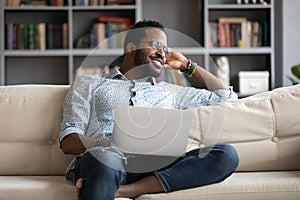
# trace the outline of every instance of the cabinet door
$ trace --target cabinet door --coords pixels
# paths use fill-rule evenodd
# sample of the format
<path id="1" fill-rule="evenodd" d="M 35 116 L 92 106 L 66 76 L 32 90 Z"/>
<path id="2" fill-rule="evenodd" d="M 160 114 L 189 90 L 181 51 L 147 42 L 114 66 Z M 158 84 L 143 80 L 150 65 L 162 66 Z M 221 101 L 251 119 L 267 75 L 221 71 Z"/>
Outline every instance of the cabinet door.
<path id="1" fill-rule="evenodd" d="M 6 75 L 2 77 L 2 84 L 8 85 L 15 84 L 68 84 L 68 55 L 67 51 L 68 47 L 68 29 L 63 29 L 63 25 L 67 27 L 68 21 L 68 9 L 64 7 L 52 6 L 28 6 L 23 7 L 6 7 L 3 9 L 5 32 L 4 36 L 5 40 L 5 45 L 3 53 L 3 62 L 1 65 L 1 70 Z"/>
<path id="2" fill-rule="evenodd" d="M 17 56 L 19 57 L 11 56 L 7 56 L 5 59 L 5 63 L 6 69 L 5 67 L 6 74 L 5 85 L 24 84 L 59 84 L 63 85 L 68 84 L 68 58 L 64 56 L 41 56 L 43 57 L 35 56 Z"/>

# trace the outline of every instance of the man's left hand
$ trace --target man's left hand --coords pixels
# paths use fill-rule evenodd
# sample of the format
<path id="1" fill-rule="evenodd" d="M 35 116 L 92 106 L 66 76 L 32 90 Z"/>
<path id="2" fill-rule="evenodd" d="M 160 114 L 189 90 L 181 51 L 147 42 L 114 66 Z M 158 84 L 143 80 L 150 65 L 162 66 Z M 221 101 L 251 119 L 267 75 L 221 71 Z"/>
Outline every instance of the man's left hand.
<path id="1" fill-rule="evenodd" d="M 170 55 L 165 62 L 164 68 L 171 69 L 185 71 L 188 63 L 188 59 L 182 54 L 176 50 L 172 49 L 171 57 Z"/>

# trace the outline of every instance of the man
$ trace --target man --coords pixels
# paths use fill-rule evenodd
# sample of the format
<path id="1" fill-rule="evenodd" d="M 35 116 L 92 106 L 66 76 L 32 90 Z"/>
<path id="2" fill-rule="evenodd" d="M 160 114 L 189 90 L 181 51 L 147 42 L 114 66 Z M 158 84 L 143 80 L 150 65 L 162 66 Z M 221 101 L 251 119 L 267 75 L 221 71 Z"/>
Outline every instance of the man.
<path id="1" fill-rule="evenodd" d="M 119 105 L 127 105 L 149 107 L 156 107 L 176 109 L 183 109 L 191 107 L 204 106 L 236 98 L 236 94 L 229 88 L 221 83 L 217 78 L 196 64 L 192 62 L 176 50 L 167 47 L 167 37 L 164 31 L 164 27 L 159 22 L 143 20 L 137 23 L 129 30 L 125 39 L 123 59 L 119 69 L 117 68 L 110 74 L 95 76 L 88 75 L 80 77 L 75 81 L 66 97 L 61 130 L 59 139 L 63 153 L 78 155 L 75 160 L 71 163 L 66 176 L 68 180 L 72 180 L 76 186 L 76 194 L 81 200 L 106 199 L 110 200 L 116 197 L 137 197 L 143 194 L 163 192 L 167 192 L 196 187 L 219 182 L 228 177 L 236 168 L 238 164 L 237 152 L 229 145 L 215 145 L 206 156 L 202 158 L 198 155 L 199 149 L 188 152 L 183 156 L 170 165 L 152 172 L 142 173 L 126 173 L 123 167 L 121 156 L 110 144 L 114 120 L 114 109 Z M 158 77 L 164 68 L 183 71 L 206 89 L 198 89 L 190 87 L 183 87 L 161 82 L 156 84 L 152 77 Z"/>

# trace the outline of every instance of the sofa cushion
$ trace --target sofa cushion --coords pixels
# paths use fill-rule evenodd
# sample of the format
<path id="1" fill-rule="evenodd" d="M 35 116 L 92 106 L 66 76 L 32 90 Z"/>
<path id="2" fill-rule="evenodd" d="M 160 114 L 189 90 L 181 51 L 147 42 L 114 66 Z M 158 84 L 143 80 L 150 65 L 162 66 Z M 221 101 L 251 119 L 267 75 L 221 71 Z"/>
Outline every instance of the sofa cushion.
<path id="1" fill-rule="evenodd" d="M 179 191 L 168 193 L 154 194 L 144 195 L 136 199 L 139 200 L 162 200 L 160 199 L 169 200 L 187 199 L 190 200 L 212 200 L 210 199 L 219 200 L 257 200 L 255 199 L 262 200 L 298 200 L 300 195 L 300 171 L 289 171 L 285 172 L 241 172 L 235 173 L 224 181 L 220 183 L 196 188 Z"/>
<path id="2" fill-rule="evenodd" d="M 206 107 L 191 109 L 196 117 L 190 135 L 188 149 L 211 145 L 218 143 L 229 143 L 236 147 L 240 158 L 240 164 L 237 171 L 286 170 L 300 170 L 300 113 L 300 85 L 295 86 L 276 89 L 270 92 L 263 93 L 246 98 L 226 102 Z"/>
<path id="3" fill-rule="evenodd" d="M 298 200 L 300 195 L 300 171 L 288 171 L 284 172 L 260 172 L 256 173 L 252 172 L 249 173 L 245 172 L 234 173 L 231 177 L 220 183 L 191 189 L 168 193 L 146 195 L 140 196 L 137 200 L 176 200 L 180 199 L 197 200 L 219 200 L 241 200 L 269 199 L 276 200 Z M 63 176 L 0 176 L 0 189 L 1 199 L 15 199 L 30 200 L 35 199 L 52 200 L 57 199 L 70 200 L 74 200 L 74 186 L 67 182 Z M 118 200 L 126 200 L 123 198 L 118 198 Z"/>
<path id="4" fill-rule="evenodd" d="M 60 124 L 62 116 L 62 108 L 64 99 L 69 86 L 23 85 L 21 86 L 0 86 L 0 111 L 1 109 L 0 122 L 1 131 L 0 136 L 0 152 L 5 156 L 1 156 L 0 175 L 6 175 L 63 175 L 71 157 L 64 155 L 58 147 L 57 141 L 60 128 Z"/>
<path id="5" fill-rule="evenodd" d="M 10 199 L 10 200 L 14 199 L 31 200 L 35 199 L 52 200 L 74 200 L 74 186 L 66 181 L 63 176 L 0 176 L 0 189 L 1 199 Z"/>

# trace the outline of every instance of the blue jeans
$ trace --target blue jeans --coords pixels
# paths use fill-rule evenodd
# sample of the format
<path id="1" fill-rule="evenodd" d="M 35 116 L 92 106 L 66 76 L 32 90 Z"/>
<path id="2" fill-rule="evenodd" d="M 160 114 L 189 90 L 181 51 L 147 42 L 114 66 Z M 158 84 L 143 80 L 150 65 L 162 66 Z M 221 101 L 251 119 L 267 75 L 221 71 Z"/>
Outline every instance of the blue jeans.
<path id="1" fill-rule="evenodd" d="M 80 199 L 83 200 L 114 200 L 114 195 L 120 185 L 131 183 L 151 175 L 157 176 L 165 191 L 165 192 L 169 192 L 202 186 L 215 183 L 222 181 L 232 174 L 237 167 L 239 161 L 237 153 L 233 147 L 226 144 L 218 145 L 193 150 L 187 153 L 168 166 L 156 171 L 144 173 L 126 173 L 124 169 L 122 160 L 118 154 L 114 152 L 101 150 L 100 148 L 91 149 L 78 158 L 78 164 L 75 171 L 75 178 L 88 178 L 81 192 Z"/>

